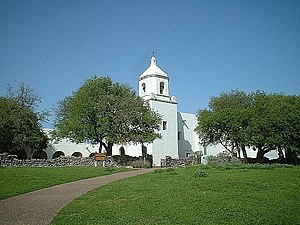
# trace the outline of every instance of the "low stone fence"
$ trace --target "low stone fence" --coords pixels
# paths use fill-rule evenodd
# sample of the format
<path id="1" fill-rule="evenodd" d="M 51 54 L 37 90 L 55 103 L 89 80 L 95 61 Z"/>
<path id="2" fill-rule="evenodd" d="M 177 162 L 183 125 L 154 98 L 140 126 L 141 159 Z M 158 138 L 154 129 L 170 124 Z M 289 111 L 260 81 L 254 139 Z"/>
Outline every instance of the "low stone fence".
<path id="1" fill-rule="evenodd" d="M 172 167 L 183 166 L 196 164 L 198 161 L 196 157 L 191 157 L 187 159 L 175 159 L 168 156 L 167 155 L 165 159 L 161 159 L 161 167 Z"/>
<path id="2" fill-rule="evenodd" d="M 103 166 L 103 165 L 103 161 L 97 161 L 93 158 L 88 158 L 72 157 L 74 156 L 68 157 L 60 157 L 53 159 L 32 159 L 20 160 L 9 156 L 4 158 L 0 159 L 0 167 L 24 167 L 22 166 L 31 167 L 56 167 L 79 166 Z M 104 166 L 109 167 L 126 167 L 131 166 L 133 162 L 139 160 L 143 159 L 143 157 L 134 157 L 125 155 L 123 156 L 119 156 L 108 156 L 104 162 Z M 147 156 L 145 160 L 147 160 L 151 165 L 152 161 L 152 156 Z"/>
<path id="3" fill-rule="evenodd" d="M 29 159 L 24 160 L 14 159 L 16 158 L 10 159 L 4 159 L 0 160 L 0 167 L 20 167 L 24 166 L 29 167 L 56 167 L 77 166 L 94 166 L 96 161 L 92 158 L 88 158 L 68 157 L 58 157 L 60 158 L 52 159 L 33 159 L 29 160 Z"/>

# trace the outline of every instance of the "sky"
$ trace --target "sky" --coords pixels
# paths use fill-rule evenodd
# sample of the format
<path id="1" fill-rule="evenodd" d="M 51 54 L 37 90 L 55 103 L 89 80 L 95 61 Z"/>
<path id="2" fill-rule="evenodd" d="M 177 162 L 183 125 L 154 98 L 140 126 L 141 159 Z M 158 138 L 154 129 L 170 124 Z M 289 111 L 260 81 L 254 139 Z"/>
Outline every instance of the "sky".
<path id="1" fill-rule="evenodd" d="M 150 64 L 150 59 L 154 50 L 158 66 L 166 72 L 170 79 L 170 94 L 176 96 L 180 112 L 196 113 L 200 109 L 207 108 L 210 97 L 236 89 L 248 92 L 262 90 L 268 93 L 283 93 L 289 95 L 300 95 L 300 1 L 226 0 L 210 1 L 174 0 L 117 0 L 71 0 L 0 0 L 0 96 L 6 96 L 8 84 L 16 88 L 21 81 L 27 84 L 43 99 L 38 109 L 53 110 L 59 101 L 70 95 L 80 87 L 84 81 L 94 75 L 111 77 L 113 81 L 130 85 L 138 94 L 138 78 Z M 49 128 L 53 127 L 53 115 L 43 126 Z"/>

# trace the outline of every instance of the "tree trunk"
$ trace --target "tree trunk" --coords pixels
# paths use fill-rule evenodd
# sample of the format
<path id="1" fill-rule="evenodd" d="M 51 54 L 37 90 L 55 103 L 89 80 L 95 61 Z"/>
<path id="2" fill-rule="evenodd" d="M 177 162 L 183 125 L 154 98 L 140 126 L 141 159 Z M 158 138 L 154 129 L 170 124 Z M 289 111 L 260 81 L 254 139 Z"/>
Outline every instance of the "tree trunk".
<path id="1" fill-rule="evenodd" d="M 101 140 L 100 142 L 99 149 L 98 150 L 100 154 L 102 151 L 102 145 L 103 147 L 102 142 Z"/>
<path id="2" fill-rule="evenodd" d="M 248 158 L 246 148 L 246 146 L 242 144 L 241 146 L 242 154 L 243 152 L 243 157 L 245 162 L 248 162 Z"/>
<path id="3" fill-rule="evenodd" d="M 286 159 L 286 163 L 291 164 L 297 165 L 298 161 L 297 156 L 293 151 L 290 150 L 292 149 L 286 149 L 285 152 Z"/>
<path id="4" fill-rule="evenodd" d="M 108 143 L 106 150 L 107 157 L 108 156 L 112 156 L 112 151 L 113 143 Z"/>
<path id="5" fill-rule="evenodd" d="M 280 147 L 279 146 L 277 150 L 278 152 L 278 161 L 281 163 L 283 163 L 285 160 L 282 148 Z"/>
<path id="6" fill-rule="evenodd" d="M 264 151 L 262 148 L 258 148 L 257 152 L 258 150 L 256 158 L 258 163 L 263 163 L 264 159 L 265 152 Z"/>
<path id="7" fill-rule="evenodd" d="M 237 145 L 237 151 L 235 155 L 235 157 L 239 158 L 240 159 L 241 158 L 240 149 Z"/>

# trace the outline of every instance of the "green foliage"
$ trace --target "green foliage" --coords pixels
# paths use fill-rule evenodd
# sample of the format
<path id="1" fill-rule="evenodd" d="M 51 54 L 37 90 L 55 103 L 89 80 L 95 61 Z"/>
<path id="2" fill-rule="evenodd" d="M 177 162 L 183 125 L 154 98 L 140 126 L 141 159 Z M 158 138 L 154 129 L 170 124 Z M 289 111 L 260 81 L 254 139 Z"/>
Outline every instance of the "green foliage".
<path id="1" fill-rule="evenodd" d="M 202 169 L 203 170 L 195 170 L 194 173 L 194 177 L 198 178 L 201 177 L 206 177 L 207 175 L 206 170 Z"/>
<path id="2" fill-rule="evenodd" d="M 47 121 L 47 119 L 50 114 L 50 112 L 46 110 L 44 110 L 40 112 L 36 110 L 36 109 L 42 101 L 41 97 L 28 85 L 23 82 L 19 82 L 17 90 L 14 91 L 12 86 L 10 85 L 8 86 L 7 95 L 6 97 L 13 100 L 18 104 L 23 107 L 31 109 L 37 116 L 39 121 Z"/>
<path id="3" fill-rule="evenodd" d="M 199 134 L 202 144 L 206 145 L 219 143 L 225 147 L 231 154 L 240 156 L 241 151 L 245 160 L 247 160 L 247 156 L 246 147 L 254 148 L 257 152 L 257 161 L 262 162 L 265 154 L 272 150 L 277 150 L 282 158 L 285 150 L 287 162 L 296 163 L 297 158 L 300 154 L 300 96 L 288 96 L 281 94 L 269 94 L 259 91 L 250 94 L 240 91 L 233 91 L 228 93 L 221 93 L 220 96 L 211 98 L 209 105 L 209 109 L 200 110 L 198 114 L 198 124 L 195 130 Z"/>
<path id="4" fill-rule="evenodd" d="M 154 173 L 162 173 L 166 171 L 163 169 L 156 169 L 155 168 Z"/>
<path id="5" fill-rule="evenodd" d="M 0 131 L 1 129 L 0 138 L 0 152 L 8 152 L 12 154 L 16 154 L 20 156 L 23 152 L 29 149 L 32 151 L 36 150 L 45 149 L 47 146 L 48 137 L 43 132 L 39 122 L 39 119 L 36 113 L 33 112 L 32 109 L 22 105 L 13 99 L 9 98 L 0 97 Z"/>
<path id="6" fill-rule="evenodd" d="M 208 165 L 218 165 L 226 163 L 241 163 L 241 160 L 235 157 L 231 156 L 231 154 L 227 152 L 221 152 L 214 156 L 209 156 L 207 157 Z"/>
<path id="7" fill-rule="evenodd" d="M 52 168 L 22 167 L 9 167 L 5 168 L 0 168 L 0 200 L 25 193 L 52 186 L 73 181 L 100 176 L 107 175 L 113 173 L 125 171 L 128 169 L 120 168 L 116 168 L 110 169 L 99 167 L 58 167 Z"/>
<path id="8" fill-rule="evenodd" d="M 155 172 L 115 182 L 92 191 L 78 198 L 61 210 L 52 222 L 53 225 L 64 224 L 145 224 L 243 224 L 257 224 L 261 225 L 276 224 L 299 224 L 300 218 L 300 203 L 299 199 L 300 193 L 300 167 L 284 168 L 275 168 L 271 170 L 253 169 L 246 172 L 239 170 L 231 170 L 221 171 L 213 168 L 205 169 L 209 176 L 197 179 L 193 176 L 196 169 L 202 171 L 202 167 L 186 167 L 184 168 L 176 169 L 177 175 L 173 176 L 166 172 Z"/>
<path id="9" fill-rule="evenodd" d="M 108 167 L 105 167 L 105 171 L 110 172 L 110 173 L 115 171 L 117 169 L 111 166 Z"/>
<path id="10" fill-rule="evenodd" d="M 75 92 L 60 102 L 56 112 L 56 125 L 57 130 L 55 134 L 58 137 L 70 138 L 72 141 L 81 142 L 88 140 L 94 143 L 100 143 L 99 151 L 103 145 L 110 156 L 113 144 L 118 143 L 125 143 L 129 142 L 136 143 L 148 143 L 159 137 L 158 131 L 161 119 L 159 115 L 151 110 L 149 105 L 143 101 L 140 97 L 136 96 L 135 92 L 129 87 L 118 83 L 113 83 L 109 77 L 92 77 L 84 82 L 84 84 Z"/>
<path id="11" fill-rule="evenodd" d="M 34 109 L 41 103 L 41 98 L 29 86 L 24 83 L 20 83 L 16 91 L 15 92 L 11 86 L 8 87 L 7 97 L 0 97 L 0 131 L 1 129 L 0 138 L 0 152 L 7 152 L 18 155 L 21 158 L 26 157 L 25 153 L 28 149 L 32 151 L 44 149 L 47 147 L 48 137 L 42 130 L 40 122 L 45 121 L 50 112 L 38 112 Z"/>
<path id="12" fill-rule="evenodd" d="M 132 167 L 135 168 L 150 168 L 151 166 L 151 164 L 147 161 L 141 160 L 137 160 L 132 162 Z"/>

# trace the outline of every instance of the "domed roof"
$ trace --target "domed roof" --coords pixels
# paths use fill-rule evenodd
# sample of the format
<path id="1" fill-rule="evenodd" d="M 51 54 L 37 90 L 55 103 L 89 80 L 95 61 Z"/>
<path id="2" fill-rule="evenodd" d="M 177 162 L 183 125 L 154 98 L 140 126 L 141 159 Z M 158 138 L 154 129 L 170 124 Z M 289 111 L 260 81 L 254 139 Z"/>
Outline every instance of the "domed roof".
<path id="1" fill-rule="evenodd" d="M 156 57 L 155 59 L 154 54 L 151 58 L 150 66 L 141 74 L 140 79 L 146 76 L 151 75 L 157 75 L 161 76 L 168 77 L 168 76 L 163 70 L 158 67 L 156 61 L 157 63 Z"/>

